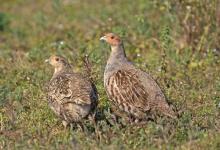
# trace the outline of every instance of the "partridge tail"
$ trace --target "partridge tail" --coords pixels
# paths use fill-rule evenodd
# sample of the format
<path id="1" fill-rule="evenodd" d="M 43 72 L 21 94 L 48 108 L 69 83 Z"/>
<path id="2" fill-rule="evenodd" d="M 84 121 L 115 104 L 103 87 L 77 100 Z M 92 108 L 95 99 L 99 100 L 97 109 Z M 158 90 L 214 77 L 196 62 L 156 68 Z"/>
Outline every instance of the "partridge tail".
<path id="1" fill-rule="evenodd" d="M 88 57 L 88 55 L 85 55 L 83 60 L 86 74 L 87 76 L 90 80 L 90 82 L 91 80 L 93 84 L 94 79 L 93 81 L 92 72 L 92 65 L 89 60 Z"/>
<path id="2" fill-rule="evenodd" d="M 94 91 L 93 99 L 95 100 L 92 104 L 92 110 L 93 112 L 96 108 L 98 104 L 98 100 L 97 102 L 98 96 L 98 92 L 94 82 L 95 81 L 93 76 L 92 69 L 92 65 L 90 61 L 89 60 L 88 55 L 85 55 L 83 60 L 85 69 L 86 75 L 88 78 Z"/>
<path id="3" fill-rule="evenodd" d="M 160 109 L 160 110 L 162 113 L 163 114 L 173 119 L 177 119 L 177 115 L 173 109 L 172 110 L 172 106 L 171 108 L 168 104 L 165 104 L 161 106 Z"/>
<path id="4" fill-rule="evenodd" d="M 177 119 L 177 115 L 176 114 L 173 110 L 173 109 L 169 107 L 170 108 L 168 108 L 163 111 L 164 115 L 165 115 L 173 119 Z"/>

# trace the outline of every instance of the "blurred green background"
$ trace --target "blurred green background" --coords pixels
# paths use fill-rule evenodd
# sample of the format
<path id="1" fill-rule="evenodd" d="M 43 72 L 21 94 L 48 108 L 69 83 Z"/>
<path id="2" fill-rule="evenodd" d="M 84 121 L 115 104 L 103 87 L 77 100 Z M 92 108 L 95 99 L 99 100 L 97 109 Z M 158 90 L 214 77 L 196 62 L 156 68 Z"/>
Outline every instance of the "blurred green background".
<path id="1" fill-rule="evenodd" d="M 0 0 L 0 149 L 124 149 L 220 149 L 220 73 L 220 2 L 216 0 L 123 0 L 37 0 Z M 106 44 L 100 43 L 99 39 L 105 32 L 115 32 L 123 38 L 127 56 L 138 67 L 150 73 L 159 84 L 166 95 L 169 102 L 175 106 L 181 117 L 177 121 L 161 118 L 156 122 L 150 122 L 142 127 L 128 125 L 121 129 L 116 125 L 109 127 L 104 120 L 97 123 L 99 128 L 96 134 L 91 123 L 87 122 L 88 132 L 86 133 L 79 130 L 64 129 L 60 121 L 48 107 L 44 92 L 44 86 L 52 76 L 53 69 L 43 62 L 52 54 L 59 54 L 67 57 L 76 71 L 83 71 L 82 57 L 87 53 L 93 65 L 93 74 L 99 93 L 100 100 L 99 109 L 100 115 L 108 110 L 107 97 L 103 87 L 103 72 L 110 50 Z"/>

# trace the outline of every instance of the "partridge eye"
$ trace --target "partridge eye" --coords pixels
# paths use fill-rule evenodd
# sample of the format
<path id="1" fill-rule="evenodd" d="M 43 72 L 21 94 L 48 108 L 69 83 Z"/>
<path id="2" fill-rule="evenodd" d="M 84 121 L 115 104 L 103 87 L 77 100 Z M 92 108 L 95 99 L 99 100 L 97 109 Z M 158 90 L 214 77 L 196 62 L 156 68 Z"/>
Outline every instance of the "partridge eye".
<path id="1" fill-rule="evenodd" d="M 114 36 L 109 37 L 112 39 L 114 39 Z"/>
<path id="2" fill-rule="evenodd" d="M 59 61 L 59 58 L 55 58 L 56 61 Z"/>

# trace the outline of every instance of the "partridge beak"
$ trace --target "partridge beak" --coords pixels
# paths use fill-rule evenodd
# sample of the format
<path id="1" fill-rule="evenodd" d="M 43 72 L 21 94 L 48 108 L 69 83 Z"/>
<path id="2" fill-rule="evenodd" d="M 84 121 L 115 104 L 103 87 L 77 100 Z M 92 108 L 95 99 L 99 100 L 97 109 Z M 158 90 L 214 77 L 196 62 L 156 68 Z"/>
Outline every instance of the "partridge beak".
<path id="1" fill-rule="evenodd" d="M 100 41 L 106 41 L 106 36 L 104 36 L 100 38 Z"/>
<path id="2" fill-rule="evenodd" d="M 47 59 L 46 58 L 45 63 L 49 63 L 49 59 Z"/>

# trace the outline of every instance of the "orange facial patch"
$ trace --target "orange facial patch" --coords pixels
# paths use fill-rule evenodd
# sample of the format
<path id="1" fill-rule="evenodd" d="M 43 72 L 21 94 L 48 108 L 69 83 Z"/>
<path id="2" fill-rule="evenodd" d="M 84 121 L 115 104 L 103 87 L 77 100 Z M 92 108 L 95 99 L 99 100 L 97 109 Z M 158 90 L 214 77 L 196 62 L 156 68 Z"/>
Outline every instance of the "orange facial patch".
<path id="1" fill-rule="evenodd" d="M 121 44 L 121 40 L 120 37 L 112 33 L 109 33 L 105 35 L 106 39 L 106 42 L 110 44 L 111 45 L 115 45 L 113 46 L 120 45 Z"/>

